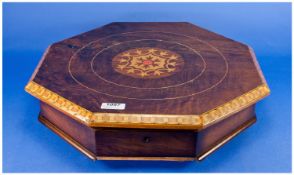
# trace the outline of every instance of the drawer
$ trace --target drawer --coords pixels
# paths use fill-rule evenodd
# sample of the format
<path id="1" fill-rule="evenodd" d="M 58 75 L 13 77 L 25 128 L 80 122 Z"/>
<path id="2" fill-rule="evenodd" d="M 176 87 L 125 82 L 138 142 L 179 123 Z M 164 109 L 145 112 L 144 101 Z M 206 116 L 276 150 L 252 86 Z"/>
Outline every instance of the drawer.
<path id="1" fill-rule="evenodd" d="M 102 130 L 96 130 L 96 152 L 98 156 L 122 156 L 143 157 L 143 156 L 150 157 L 163 156 L 174 157 L 194 157 L 195 153 L 195 133 L 192 131 L 162 130 L 155 130 L 133 129 L 104 129 Z"/>

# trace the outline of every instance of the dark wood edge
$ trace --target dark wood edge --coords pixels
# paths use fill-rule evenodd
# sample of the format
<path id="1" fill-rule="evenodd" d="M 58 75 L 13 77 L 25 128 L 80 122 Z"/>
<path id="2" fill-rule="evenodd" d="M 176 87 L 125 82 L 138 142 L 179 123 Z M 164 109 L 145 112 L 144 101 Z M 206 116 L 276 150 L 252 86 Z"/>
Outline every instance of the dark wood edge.
<path id="1" fill-rule="evenodd" d="M 237 129 L 230 134 L 230 135 L 226 137 L 222 140 L 212 147 L 207 151 L 203 153 L 199 156 L 196 157 L 196 160 L 201 161 L 207 157 L 209 155 L 214 152 L 222 146 L 231 140 L 240 133 L 244 130 L 252 125 L 256 122 L 256 117 L 255 117 L 251 119 L 242 125 Z"/>
<path id="2" fill-rule="evenodd" d="M 253 48 L 252 48 L 249 46 L 247 46 L 249 50 L 249 52 L 253 60 L 253 62 L 256 68 L 261 79 L 263 83 L 268 85 L 266 80 L 261 69 L 260 65 L 257 60 L 257 58 L 254 52 Z"/>
<path id="3" fill-rule="evenodd" d="M 97 156 L 79 143 L 70 136 L 56 126 L 44 117 L 41 115 L 39 115 L 38 120 L 43 124 L 55 133 L 66 141 L 71 145 L 77 149 L 88 157 L 93 160 L 145 160 L 164 161 L 193 161 L 196 159 L 193 157 L 124 157 L 116 156 L 118 157 L 112 156 Z"/>
<path id="4" fill-rule="evenodd" d="M 51 50 L 52 45 L 49 45 L 46 49 L 40 60 L 37 65 L 37 66 L 34 71 L 30 78 L 28 84 L 31 80 L 32 82 L 38 72 L 40 67 L 41 67 L 42 64 L 45 59 L 45 58 L 49 52 L 50 48 Z"/>

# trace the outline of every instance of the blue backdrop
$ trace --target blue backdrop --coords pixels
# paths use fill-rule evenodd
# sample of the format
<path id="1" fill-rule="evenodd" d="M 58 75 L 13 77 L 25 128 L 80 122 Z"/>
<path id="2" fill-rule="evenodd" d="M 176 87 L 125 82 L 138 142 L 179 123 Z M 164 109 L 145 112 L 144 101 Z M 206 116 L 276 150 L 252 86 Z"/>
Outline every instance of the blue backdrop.
<path id="1" fill-rule="evenodd" d="M 149 3 L 102 3 L 4 3 L 3 8 L 3 124 L 3 171 L 8 172 L 287 172 L 291 171 L 291 3 L 285 3 Z M 187 21 L 247 44 L 253 47 L 265 76 L 271 89 L 271 95 L 264 100 L 257 104 L 257 109 L 258 122 L 202 162 L 156 162 L 134 161 L 93 161 L 87 158 L 38 122 L 37 117 L 39 110 L 38 100 L 24 92 L 24 87 L 47 46 L 52 43 L 114 21 Z"/>

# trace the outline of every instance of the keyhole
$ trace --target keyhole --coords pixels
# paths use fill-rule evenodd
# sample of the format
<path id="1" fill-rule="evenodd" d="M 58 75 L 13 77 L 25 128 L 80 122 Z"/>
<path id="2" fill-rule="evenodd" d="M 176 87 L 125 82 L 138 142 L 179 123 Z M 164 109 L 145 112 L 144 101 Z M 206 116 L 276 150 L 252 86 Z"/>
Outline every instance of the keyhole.
<path id="1" fill-rule="evenodd" d="M 145 142 L 143 143 L 148 143 L 152 140 L 151 139 L 150 137 L 144 137 L 143 141 Z"/>

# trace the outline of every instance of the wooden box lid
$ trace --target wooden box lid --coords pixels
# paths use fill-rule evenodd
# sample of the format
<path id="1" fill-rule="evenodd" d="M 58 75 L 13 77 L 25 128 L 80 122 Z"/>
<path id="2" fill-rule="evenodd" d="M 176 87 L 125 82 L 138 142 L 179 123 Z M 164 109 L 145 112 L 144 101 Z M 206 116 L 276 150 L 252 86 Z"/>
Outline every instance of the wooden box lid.
<path id="1" fill-rule="evenodd" d="M 151 128 L 190 129 L 201 129 L 220 121 L 254 104 L 269 94 L 269 89 L 264 78 L 251 48 L 246 45 L 188 23 L 184 22 L 166 23 L 136 23 L 123 22 L 119 23 L 112 23 L 96 29 L 53 44 L 48 48 L 25 89 L 29 93 L 48 104 L 80 122 L 90 127 Z"/>

